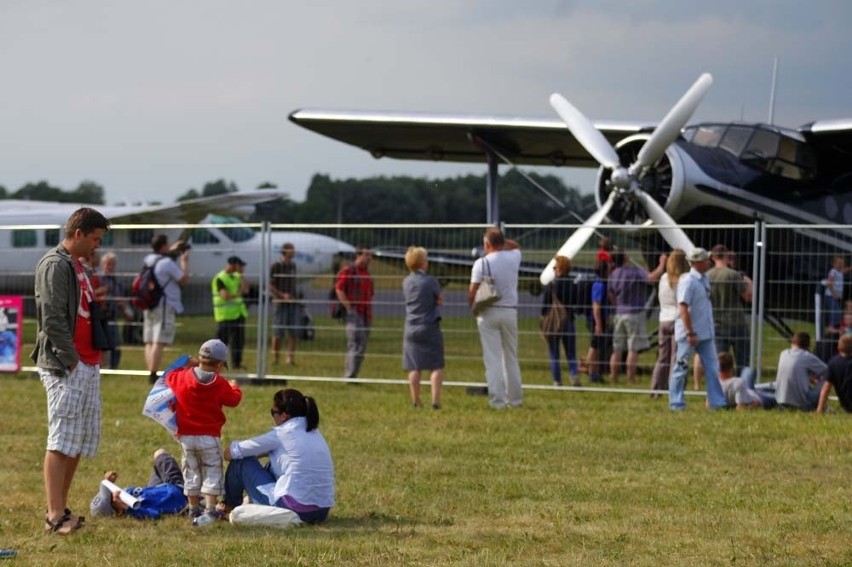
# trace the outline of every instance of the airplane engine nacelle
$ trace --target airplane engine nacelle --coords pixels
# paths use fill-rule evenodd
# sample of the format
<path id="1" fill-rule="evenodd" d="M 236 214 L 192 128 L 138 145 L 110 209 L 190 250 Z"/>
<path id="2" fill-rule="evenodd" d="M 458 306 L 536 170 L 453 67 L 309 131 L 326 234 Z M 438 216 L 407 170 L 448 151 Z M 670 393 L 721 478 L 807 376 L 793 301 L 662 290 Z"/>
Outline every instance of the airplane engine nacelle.
<path id="1" fill-rule="evenodd" d="M 664 156 L 639 179 L 640 188 L 661 204 L 672 217 L 677 218 L 677 212 L 681 207 L 685 192 L 685 180 L 683 160 L 677 146 L 673 144 L 667 148 Z M 632 224 L 639 225 L 647 221 L 647 214 L 639 202 L 628 194 L 624 198 L 618 199 L 608 214 L 608 218 L 615 224 Z M 640 150 L 651 134 L 637 134 L 621 140 L 615 147 L 622 164 L 626 167 L 635 162 Z M 596 201 L 599 208 L 606 201 L 613 188 L 609 184 L 611 169 L 600 167 L 597 178 Z"/>

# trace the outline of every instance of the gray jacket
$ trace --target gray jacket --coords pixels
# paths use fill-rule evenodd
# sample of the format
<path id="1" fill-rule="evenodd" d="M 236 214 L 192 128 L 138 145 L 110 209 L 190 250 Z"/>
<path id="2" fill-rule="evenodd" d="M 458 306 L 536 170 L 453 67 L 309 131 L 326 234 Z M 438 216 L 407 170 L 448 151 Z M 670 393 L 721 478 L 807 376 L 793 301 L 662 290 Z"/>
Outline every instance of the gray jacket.
<path id="1" fill-rule="evenodd" d="M 79 357 L 73 341 L 74 332 L 81 292 L 70 255 L 61 244 L 42 257 L 37 266 L 35 277 L 35 296 L 37 327 L 36 345 L 30 357 L 41 368 L 51 370 L 58 376 L 64 375 L 67 370 L 79 362 Z"/>

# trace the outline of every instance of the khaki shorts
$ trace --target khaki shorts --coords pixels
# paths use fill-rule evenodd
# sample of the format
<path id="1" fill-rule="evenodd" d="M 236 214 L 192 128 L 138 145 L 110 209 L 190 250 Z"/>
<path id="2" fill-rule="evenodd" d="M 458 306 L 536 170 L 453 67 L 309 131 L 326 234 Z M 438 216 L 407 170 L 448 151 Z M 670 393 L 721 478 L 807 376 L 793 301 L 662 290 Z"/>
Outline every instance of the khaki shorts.
<path id="1" fill-rule="evenodd" d="M 73 458 L 79 456 L 96 457 L 100 437 L 101 421 L 101 401 L 99 389 L 100 376 L 98 367 L 79 362 L 74 370 L 62 376 L 55 375 L 54 371 L 38 368 L 39 375 L 46 392 L 48 425 L 47 450 L 58 452 Z"/>
<path id="2" fill-rule="evenodd" d="M 160 305 L 153 309 L 143 311 L 143 343 L 148 344 L 155 343 L 171 345 L 174 342 L 176 334 L 176 314 L 175 309 L 165 304 L 165 299 L 162 299 Z"/>
<path id="3" fill-rule="evenodd" d="M 647 349 L 649 346 L 646 327 L 646 320 L 644 312 L 637 312 L 639 313 L 616 315 L 614 319 L 613 342 L 613 351 L 622 352 L 626 350 L 630 352 L 638 352 Z"/>
<path id="4" fill-rule="evenodd" d="M 181 447 L 183 452 L 182 469 L 184 480 L 184 494 L 188 496 L 205 495 L 224 495 L 223 482 L 223 456 L 219 437 L 207 436 L 181 435 L 180 440 Z"/>

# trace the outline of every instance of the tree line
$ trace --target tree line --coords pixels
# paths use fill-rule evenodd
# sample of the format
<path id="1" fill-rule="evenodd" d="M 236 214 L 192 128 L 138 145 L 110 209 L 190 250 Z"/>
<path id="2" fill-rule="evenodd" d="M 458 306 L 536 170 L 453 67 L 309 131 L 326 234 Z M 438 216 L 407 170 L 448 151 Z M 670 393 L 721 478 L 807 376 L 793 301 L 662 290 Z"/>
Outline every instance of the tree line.
<path id="1" fill-rule="evenodd" d="M 304 201 L 298 202 L 286 197 L 259 205 L 251 220 L 278 223 L 486 223 L 486 175 L 470 175 L 433 179 L 405 176 L 335 179 L 323 174 L 315 174 L 310 182 Z M 580 193 L 577 188 L 566 186 L 557 176 L 529 174 L 532 179 L 547 190 L 554 198 L 547 197 L 516 169 L 510 169 L 498 179 L 501 220 L 511 223 L 573 223 L 577 220 L 571 212 L 585 218 L 595 207 L 593 195 Z M 67 191 L 51 185 L 46 181 L 28 184 L 13 193 L 0 186 L 0 199 L 23 199 L 105 205 L 104 187 L 92 181 L 83 181 L 75 190 Z M 205 183 L 200 190 L 190 189 L 178 197 L 176 201 L 238 192 L 235 182 L 220 179 Z M 276 184 L 266 182 L 259 184 L 258 189 L 274 189 Z"/>

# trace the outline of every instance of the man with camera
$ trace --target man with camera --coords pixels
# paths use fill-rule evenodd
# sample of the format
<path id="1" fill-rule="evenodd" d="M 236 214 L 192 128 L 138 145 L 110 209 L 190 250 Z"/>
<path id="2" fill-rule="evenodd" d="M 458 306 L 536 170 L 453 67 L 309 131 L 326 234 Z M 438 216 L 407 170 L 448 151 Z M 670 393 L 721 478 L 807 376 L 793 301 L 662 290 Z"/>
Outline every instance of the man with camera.
<path id="1" fill-rule="evenodd" d="M 163 298 L 156 307 L 143 311 L 143 341 L 145 345 L 145 361 L 150 374 L 149 379 L 152 384 L 157 381 L 157 374 L 162 358 L 164 348 L 174 343 L 176 328 L 176 315 L 183 312 L 181 289 L 189 280 L 188 259 L 191 246 L 180 239 L 170 246 L 167 235 L 159 234 L 152 239 L 153 252 L 144 259 L 145 266 L 153 266 L 154 275 L 163 290 Z"/>

